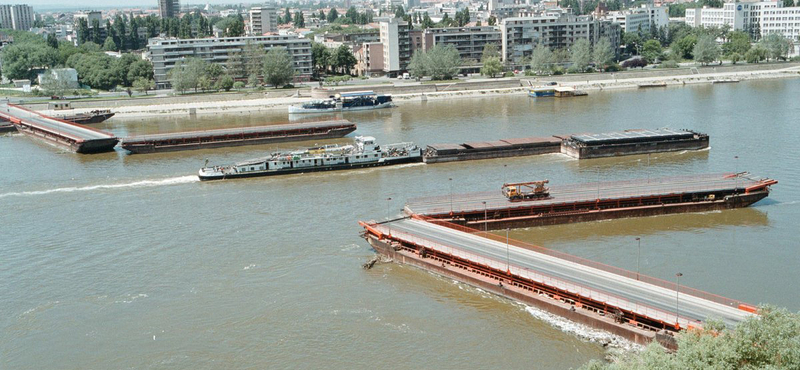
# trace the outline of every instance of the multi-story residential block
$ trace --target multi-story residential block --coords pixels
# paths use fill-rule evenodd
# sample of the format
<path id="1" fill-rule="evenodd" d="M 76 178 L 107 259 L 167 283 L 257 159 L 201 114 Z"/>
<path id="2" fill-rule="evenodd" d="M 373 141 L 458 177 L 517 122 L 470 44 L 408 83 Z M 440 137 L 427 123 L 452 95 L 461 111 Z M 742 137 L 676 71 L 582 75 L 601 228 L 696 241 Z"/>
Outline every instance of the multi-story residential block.
<path id="1" fill-rule="evenodd" d="M 296 74 L 296 80 L 309 80 L 312 73 L 311 46 L 310 40 L 293 35 L 271 35 L 261 36 L 213 38 L 191 39 L 163 38 L 153 38 L 148 41 L 146 57 L 154 64 L 154 77 L 158 88 L 166 88 L 170 86 L 168 75 L 169 71 L 182 59 L 193 57 L 202 59 L 211 63 L 220 64 L 227 68 L 230 54 L 242 52 L 245 46 L 250 43 L 262 46 L 267 50 L 277 47 L 285 47 L 292 58 Z M 245 78 L 248 76 L 236 76 L 236 78 Z"/>
<path id="2" fill-rule="evenodd" d="M 274 7 L 254 7 L 249 12 L 249 28 L 250 34 L 255 36 L 262 35 L 266 33 L 277 33 L 278 29 L 277 28 L 278 24 L 277 19 L 277 9 Z"/>
<path id="3" fill-rule="evenodd" d="M 507 18 L 502 21 L 500 27 L 502 39 L 502 60 L 508 64 L 518 64 L 531 55 L 534 48 L 538 45 L 544 45 L 553 50 L 560 49 L 568 49 L 577 40 L 581 38 L 587 39 L 593 44 L 602 37 L 607 37 L 613 45 L 619 45 L 621 26 L 608 20 L 599 20 L 589 16 L 575 16 L 562 11 L 554 11 L 539 16 L 522 18 Z"/>
<path id="4" fill-rule="evenodd" d="M 322 43 L 328 47 L 334 48 L 344 44 L 349 46 L 354 50 L 363 44 L 366 43 L 380 42 L 380 33 L 378 29 L 365 29 L 361 32 L 347 33 L 327 33 L 320 35 L 315 35 L 314 40 L 316 42 Z"/>
<path id="5" fill-rule="evenodd" d="M 771 33 L 777 33 L 794 41 L 800 40 L 800 7 L 775 7 L 773 8 L 765 8 L 760 11 L 760 19 L 759 32 L 761 37 Z"/>
<path id="6" fill-rule="evenodd" d="M 180 12 L 180 0 L 159 0 L 159 12 L 162 18 L 170 18 L 178 16 Z"/>
<path id="7" fill-rule="evenodd" d="M 380 26 L 380 40 L 383 45 L 383 54 L 384 72 L 393 77 L 399 73 L 406 70 L 411 57 L 411 42 L 409 34 L 411 27 L 410 23 L 400 19 L 394 18 L 378 18 Z"/>
<path id="8" fill-rule="evenodd" d="M 28 5 L 22 5 L 19 4 L 15 5 L 0 5 L 0 28 L 8 28 L 18 30 L 28 31 L 33 27 L 34 17 L 34 13 L 32 7 Z"/>
<path id="9" fill-rule="evenodd" d="M 356 48 L 354 52 L 357 60 L 356 71 L 358 75 L 365 76 L 379 75 L 383 73 L 384 62 L 383 61 L 383 44 L 380 42 L 369 42 L 367 43 L 363 43 L 360 47 Z"/>
<path id="10" fill-rule="evenodd" d="M 502 38 L 500 30 L 494 27 L 485 26 L 481 27 L 474 27 L 434 28 L 425 30 L 424 35 L 424 42 L 423 49 L 428 50 L 437 45 L 452 45 L 458 50 L 462 60 L 466 63 L 473 64 L 480 61 L 485 45 L 489 44 L 493 44 L 497 46 L 499 51 L 502 42 Z"/>
<path id="11" fill-rule="evenodd" d="M 74 14 L 73 19 L 74 24 L 78 24 L 82 18 L 90 28 L 95 20 L 101 24 L 102 24 L 102 11 L 85 11 L 79 12 Z"/>

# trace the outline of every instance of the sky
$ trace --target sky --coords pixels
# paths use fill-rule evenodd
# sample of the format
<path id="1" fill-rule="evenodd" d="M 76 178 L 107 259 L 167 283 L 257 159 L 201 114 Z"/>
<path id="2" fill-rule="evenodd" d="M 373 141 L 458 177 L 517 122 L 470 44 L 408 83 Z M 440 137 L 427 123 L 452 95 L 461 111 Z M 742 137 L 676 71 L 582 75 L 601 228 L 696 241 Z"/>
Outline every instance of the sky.
<path id="1" fill-rule="evenodd" d="M 35 11 L 40 10 L 44 11 L 55 8 L 60 9 L 74 8 L 75 9 L 105 9 L 123 6 L 128 7 L 149 7 L 153 8 L 157 7 L 158 0 L 74 0 L 70 1 L 68 6 L 65 6 L 65 2 L 56 0 L 12 0 L 9 2 L 31 5 Z M 264 1 L 254 0 L 181 0 L 181 4 L 227 4 L 250 3 L 259 3 Z M 5 0 L 0 1 L 5 3 Z"/>

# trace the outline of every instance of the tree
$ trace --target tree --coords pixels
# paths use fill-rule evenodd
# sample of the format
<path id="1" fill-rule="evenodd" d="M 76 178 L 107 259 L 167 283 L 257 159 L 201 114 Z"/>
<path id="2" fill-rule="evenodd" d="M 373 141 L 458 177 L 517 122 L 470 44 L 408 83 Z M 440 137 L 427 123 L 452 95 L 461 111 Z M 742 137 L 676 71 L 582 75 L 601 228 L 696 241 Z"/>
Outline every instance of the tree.
<path id="1" fill-rule="evenodd" d="M 626 53 L 638 55 L 640 53 L 640 49 L 642 44 L 642 40 L 638 33 L 634 32 L 624 32 L 622 39 L 622 43 L 625 45 Z"/>
<path id="2" fill-rule="evenodd" d="M 18 42 L 7 46 L 3 48 L 2 57 L 2 66 L 5 76 L 9 79 L 29 79 L 33 77 L 33 69 L 38 69 L 52 67 L 59 63 L 58 54 L 55 49 L 50 48 L 43 40 L 39 39 L 37 43 L 24 43 Z"/>
<path id="3" fill-rule="evenodd" d="M 411 61 L 413 65 L 409 65 L 409 68 L 416 77 L 421 77 L 425 75 L 430 75 L 433 80 L 448 80 L 453 78 L 458 72 L 461 61 L 460 55 L 457 49 L 452 45 L 443 46 L 437 45 L 425 52 L 419 52 L 415 54 Z"/>
<path id="4" fill-rule="evenodd" d="M 496 45 L 491 43 L 487 43 L 484 47 L 483 49 L 482 56 L 481 60 L 485 62 L 487 58 L 497 57 L 499 61 L 500 55 L 500 53 Z"/>
<path id="5" fill-rule="evenodd" d="M 394 14 L 396 18 L 401 18 L 401 19 L 405 17 L 405 13 L 404 9 L 402 5 L 397 5 L 395 9 Z"/>
<path id="6" fill-rule="evenodd" d="M 759 43 L 750 48 L 745 54 L 744 57 L 747 63 L 758 63 L 761 61 L 766 59 L 769 53 L 769 52 L 763 45 Z"/>
<path id="7" fill-rule="evenodd" d="M 227 74 L 235 78 L 243 78 L 248 76 L 247 70 L 244 58 L 242 52 L 236 51 L 232 51 L 228 53 L 227 68 Z"/>
<path id="8" fill-rule="evenodd" d="M 543 74 L 549 72 L 551 65 L 553 61 L 553 54 L 549 47 L 542 44 L 540 44 L 532 51 L 530 67 L 531 65 L 531 71 L 536 74 Z"/>
<path id="9" fill-rule="evenodd" d="M 57 49 L 58 47 L 58 40 L 55 34 L 51 33 L 47 35 L 47 45 L 51 47 L 52 48 Z"/>
<path id="10" fill-rule="evenodd" d="M 357 62 L 356 58 L 352 53 L 350 49 L 347 45 L 341 45 L 335 49 L 332 55 L 330 63 L 333 68 L 343 74 L 349 74 L 350 70 L 354 67 Z"/>
<path id="11" fill-rule="evenodd" d="M 235 83 L 234 81 L 233 87 L 235 90 L 239 90 L 245 87 L 245 83 L 241 81 L 236 81 Z"/>
<path id="12" fill-rule="evenodd" d="M 104 43 L 103 48 L 104 51 L 116 51 L 118 50 L 117 46 L 112 37 L 107 37 Z"/>
<path id="13" fill-rule="evenodd" d="M 728 56 L 730 60 L 734 65 L 738 62 L 743 59 L 743 55 L 740 54 L 736 52 L 734 52 L 728 55 Z"/>
<path id="14" fill-rule="evenodd" d="M 424 13 L 421 23 L 423 29 L 427 29 L 435 27 L 435 24 L 427 13 Z"/>
<path id="15" fill-rule="evenodd" d="M 489 17 L 487 22 L 488 24 L 488 26 L 495 26 L 497 22 L 497 21 L 496 17 L 492 15 L 492 16 Z"/>
<path id="16" fill-rule="evenodd" d="M 719 48 L 713 36 L 709 35 L 701 35 L 698 39 L 693 51 L 695 61 L 705 65 L 718 59 L 720 52 Z"/>
<path id="17" fill-rule="evenodd" d="M 776 33 L 769 33 L 760 40 L 759 44 L 763 45 L 768 52 L 768 59 L 776 60 L 781 59 L 785 60 L 790 48 L 790 42 L 780 34 Z"/>
<path id="18" fill-rule="evenodd" d="M 263 72 L 264 60 L 266 52 L 263 46 L 248 41 L 243 48 L 243 58 L 245 67 L 245 71 L 248 76 L 256 75 L 257 76 L 261 76 Z"/>
<path id="19" fill-rule="evenodd" d="M 601 69 L 605 70 L 606 66 L 610 65 L 614 61 L 615 55 L 612 45 L 610 41 L 607 37 L 601 37 L 594 46 L 593 57 L 595 64 Z"/>
<path id="20" fill-rule="evenodd" d="M 155 88 L 155 83 L 152 79 L 148 79 L 141 77 L 135 79 L 132 86 L 135 91 L 142 92 L 146 95 L 148 91 Z"/>
<path id="21" fill-rule="evenodd" d="M 331 57 L 331 53 L 329 49 L 323 44 L 315 42 L 312 42 L 312 46 L 311 50 L 312 54 L 312 58 L 313 74 L 317 77 L 322 73 L 326 72 L 330 63 Z"/>
<path id="22" fill-rule="evenodd" d="M 695 35 L 687 35 L 670 44 L 670 48 L 672 52 L 684 59 L 693 59 L 694 57 L 693 52 L 698 40 Z"/>
<path id="23" fill-rule="evenodd" d="M 741 55 L 745 54 L 749 50 L 751 46 L 751 38 L 747 32 L 738 31 L 734 31 L 729 34 L 728 39 L 722 46 L 722 50 L 724 55 L 732 55 L 733 53 L 737 53 Z"/>
<path id="24" fill-rule="evenodd" d="M 129 65 L 127 73 L 126 80 L 132 82 L 141 79 L 152 80 L 154 76 L 153 63 L 147 60 L 139 60 Z"/>
<path id="25" fill-rule="evenodd" d="M 338 18 L 339 17 L 336 8 L 331 8 L 327 16 L 327 20 L 330 24 L 331 23 L 335 22 Z"/>
<path id="26" fill-rule="evenodd" d="M 304 28 L 305 24 L 303 15 L 301 11 L 296 11 L 294 17 L 294 27 L 299 28 Z"/>
<path id="27" fill-rule="evenodd" d="M 188 59 L 181 60 L 172 68 L 168 74 L 168 78 L 171 82 L 173 88 L 182 92 L 191 89 L 197 90 L 201 81 L 200 79 L 207 67 L 207 63 L 201 59 L 197 58 L 186 58 Z"/>
<path id="28" fill-rule="evenodd" d="M 584 72 L 588 66 L 591 61 L 592 57 L 592 52 L 591 45 L 588 39 L 582 38 L 576 40 L 571 49 L 572 53 L 571 57 L 573 64 L 573 68 L 577 69 L 580 72 Z"/>
<path id="29" fill-rule="evenodd" d="M 266 82 L 278 88 L 292 81 L 295 74 L 292 58 L 284 47 L 272 47 L 266 55 L 264 62 L 264 70 L 265 82 Z"/>
<path id="30" fill-rule="evenodd" d="M 661 60 L 663 52 L 661 45 L 658 40 L 649 40 L 644 43 L 642 52 L 642 56 L 646 59 L 648 63 L 655 63 Z"/>
<path id="31" fill-rule="evenodd" d="M 483 59 L 483 65 L 481 69 L 481 74 L 493 78 L 499 73 L 503 72 L 503 65 L 499 57 L 495 56 L 490 56 Z"/>
<path id="32" fill-rule="evenodd" d="M 234 81 L 232 77 L 228 75 L 224 75 L 216 81 L 215 87 L 218 90 L 230 91 L 234 86 Z"/>

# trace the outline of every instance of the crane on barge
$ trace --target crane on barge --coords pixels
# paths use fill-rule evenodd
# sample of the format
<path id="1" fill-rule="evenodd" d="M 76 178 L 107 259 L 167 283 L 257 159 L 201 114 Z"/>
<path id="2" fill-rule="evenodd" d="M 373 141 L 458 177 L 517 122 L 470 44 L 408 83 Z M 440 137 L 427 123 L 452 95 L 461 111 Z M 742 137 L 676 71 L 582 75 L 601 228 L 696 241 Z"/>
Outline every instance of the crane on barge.
<path id="1" fill-rule="evenodd" d="M 514 183 L 505 183 L 502 187 L 502 194 L 511 201 L 538 200 L 550 198 L 549 188 L 544 185 L 550 182 L 547 180 L 542 180 L 540 181 Z"/>

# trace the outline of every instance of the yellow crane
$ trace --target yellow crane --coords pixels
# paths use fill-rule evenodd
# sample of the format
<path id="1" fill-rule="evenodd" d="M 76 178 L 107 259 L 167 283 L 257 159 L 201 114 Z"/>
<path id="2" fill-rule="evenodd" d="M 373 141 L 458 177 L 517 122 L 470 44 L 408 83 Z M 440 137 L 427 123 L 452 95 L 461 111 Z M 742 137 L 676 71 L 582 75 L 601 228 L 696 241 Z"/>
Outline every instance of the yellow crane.
<path id="1" fill-rule="evenodd" d="M 550 182 L 547 180 L 541 180 L 543 181 L 538 181 L 515 183 L 503 183 L 502 190 L 503 195 L 512 201 L 546 199 L 550 197 L 549 188 L 544 185 Z"/>

